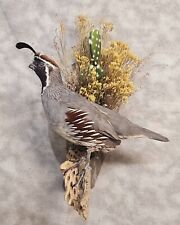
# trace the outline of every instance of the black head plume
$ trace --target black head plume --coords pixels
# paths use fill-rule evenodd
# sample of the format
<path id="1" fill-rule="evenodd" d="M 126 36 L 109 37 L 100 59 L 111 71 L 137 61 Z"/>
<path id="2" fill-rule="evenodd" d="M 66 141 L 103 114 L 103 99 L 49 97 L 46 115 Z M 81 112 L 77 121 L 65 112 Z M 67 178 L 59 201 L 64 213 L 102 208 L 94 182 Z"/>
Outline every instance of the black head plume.
<path id="1" fill-rule="evenodd" d="M 24 48 L 28 48 L 29 49 L 35 54 L 36 54 L 36 52 L 31 46 L 26 43 L 22 42 L 18 42 L 16 45 L 16 48 L 20 49 Z"/>

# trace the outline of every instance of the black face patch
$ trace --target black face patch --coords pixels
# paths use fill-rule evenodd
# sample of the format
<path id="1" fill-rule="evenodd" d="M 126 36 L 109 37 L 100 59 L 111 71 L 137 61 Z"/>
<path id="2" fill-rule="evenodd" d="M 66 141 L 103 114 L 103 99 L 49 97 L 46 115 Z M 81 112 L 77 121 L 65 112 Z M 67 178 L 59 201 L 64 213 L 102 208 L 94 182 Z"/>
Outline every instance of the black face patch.
<path id="1" fill-rule="evenodd" d="M 42 90 L 43 92 L 43 88 L 47 85 L 47 73 L 48 71 L 46 69 L 47 66 L 46 66 L 45 62 L 44 62 L 40 59 L 36 57 L 34 57 L 34 60 L 32 64 L 33 68 L 33 69 L 40 79 L 42 84 Z"/>

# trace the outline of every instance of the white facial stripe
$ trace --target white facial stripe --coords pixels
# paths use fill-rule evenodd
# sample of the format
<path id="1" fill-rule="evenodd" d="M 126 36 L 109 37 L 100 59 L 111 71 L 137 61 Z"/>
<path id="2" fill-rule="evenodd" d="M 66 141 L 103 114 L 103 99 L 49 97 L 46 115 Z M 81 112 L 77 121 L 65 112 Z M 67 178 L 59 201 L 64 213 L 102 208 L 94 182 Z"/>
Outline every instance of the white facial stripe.
<path id="1" fill-rule="evenodd" d="M 46 86 L 43 87 L 43 90 L 42 95 L 44 91 L 47 87 L 48 87 L 50 82 L 49 77 L 49 69 L 47 65 L 45 65 L 46 81 Z"/>
<path id="2" fill-rule="evenodd" d="M 38 56 L 35 56 L 35 58 L 36 58 L 51 66 L 51 68 L 52 66 L 54 70 L 55 66 L 51 63 L 45 60 L 40 57 L 42 55 Z"/>

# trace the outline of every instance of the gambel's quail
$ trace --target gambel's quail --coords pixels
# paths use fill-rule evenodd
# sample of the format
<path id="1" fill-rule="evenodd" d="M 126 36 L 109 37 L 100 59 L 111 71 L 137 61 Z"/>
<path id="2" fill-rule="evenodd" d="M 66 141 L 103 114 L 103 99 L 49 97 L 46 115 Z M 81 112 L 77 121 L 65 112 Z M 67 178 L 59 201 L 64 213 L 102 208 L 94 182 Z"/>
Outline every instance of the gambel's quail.
<path id="1" fill-rule="evenodd" d="M 145 137 L 164 142 L 168 142 L 168 138 L 147 129 L 139 126 L 131 122 L 126 118 L 114 111 L 89 101 L 84 97 L 70 90 L 62 81 L 60 69 L 54 60 L 51 59 L 47 56 L 36 52 L 32 47 L 25 43 L 21 42 L 16 44 L 17 49 L 28 48 L 34 52 L 34 61 L 28 66 L 37 74 L 41 81 L 42 85 L 41 97 L 44 110 L 51 128 L 65 139 L 74 144 L 87 147 L 87 157 L 90 157 L 91 152 L 98 151 L 108 152 L 115 149 L 115 147 L 121 143 L 121 140 L 131 137 Z"/>

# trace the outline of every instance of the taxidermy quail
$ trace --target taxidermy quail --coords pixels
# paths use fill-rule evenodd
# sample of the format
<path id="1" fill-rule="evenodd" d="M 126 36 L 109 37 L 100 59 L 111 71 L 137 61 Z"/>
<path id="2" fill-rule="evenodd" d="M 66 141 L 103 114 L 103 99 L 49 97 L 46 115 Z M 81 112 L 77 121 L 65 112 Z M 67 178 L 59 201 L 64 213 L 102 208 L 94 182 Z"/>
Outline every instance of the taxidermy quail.
<path id="1" fill-rule="evenodd" d="M 37 74 L 41 81 L 42 85 L 41 95 L 43 107 L 49 123 L 52 129 L 68 141 L 76 145 L 85 146 L 87 150 L 87 162 L 90 157 L 91 153 L 95 151 L 100 151 L 107 152 L 115 149 L 115 147 L 121 143 L 121 140 L 131 137 L 145 137 L 164 142 L 169 142 L 168 138 L 149 130 L 139 126 L 131 122 L 126 118 L 114 111 L 89 101 L 84 97 L 72 91 L 63 84 L 61 76 L 61 72 L 56 62 L 51 59 L 47 56 L 36 52 L 31 46 L 22 42 L 16 44 L 17 49 L 27 48 L 33 51 L 34 55 L 34 61 L 28 66 Z"/>

